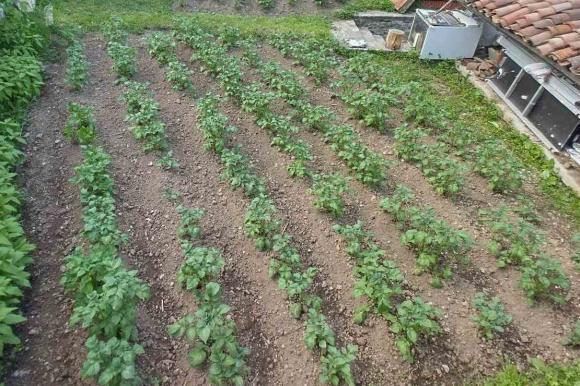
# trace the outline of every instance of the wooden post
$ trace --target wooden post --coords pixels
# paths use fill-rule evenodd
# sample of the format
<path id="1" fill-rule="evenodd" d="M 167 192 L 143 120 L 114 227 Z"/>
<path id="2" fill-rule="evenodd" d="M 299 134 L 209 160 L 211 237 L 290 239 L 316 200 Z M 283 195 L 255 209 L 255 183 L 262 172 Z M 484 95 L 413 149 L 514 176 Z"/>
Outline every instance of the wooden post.
<path id="1" fill-rule="evenodd" d="M 401 47 L 405 35 L 404 31 L 397 29 L 390 29 L 388 32 L 386 39 L 386 48 L 389 50 L 399 50 Z"/>

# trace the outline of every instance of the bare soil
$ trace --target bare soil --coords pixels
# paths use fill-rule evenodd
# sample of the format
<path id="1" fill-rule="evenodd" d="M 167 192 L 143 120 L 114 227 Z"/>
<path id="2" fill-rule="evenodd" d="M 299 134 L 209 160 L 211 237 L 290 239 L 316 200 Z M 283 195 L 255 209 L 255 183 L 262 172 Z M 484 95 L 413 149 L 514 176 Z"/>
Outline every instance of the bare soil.
<path id="1" fill-rule="evenodd" d="M 287 298 L 267 276 L 268 255 L 257 251 L 242 229 L 247 200 L 220 178 L 221 167 L 218 158 L 202 149 L 203 139 L 196 123 L 196 99 L 210 91 L 220 94 L 218 83 L 201 72 L 198 63 L 189 63 L 190 50 L 180 46 L 180 58 L 192 68 L 196 98 L 176 91 L 164 80 L 163 70 L 147 54 L 140 37 L 131 37 L 131 43 L 138 48 L 138 81 L 146 81 L 159 105 L 172 151 L 180 166 L 167 172 L 155 166 L 155 156 L 144 152 L 124 120 L 123 85 L 116 85 L 102 37 L 92 35 L 85 40 L 87 57 L 90 64 L 89 81 L 81 93 L 70 93 L 63 84 L 64 64 L 49 64 L 42 96 L 30 111 L 27 126 L 27 160 L 19 172 L 25 197 L 24 224 L 30 239 L 38 245 L 32 271 L 32 288 L 27 292 L 23 310 L 29 320 L 19 328 L 24 348 L 16 354 L 6 380 L 6 385 L 73 385 L 92 384 L 80 379 L 80 369 L 85 356 L 83 331 L 67 327 L 72 302 L 59 284 L 64 258 L 79 241 L 78 233 L 82 226 L 77 187 L 68 183 L 75 165 L 82 161 L 79 147 L 66 143 L 60 132 L 67 119 L 67 102 L 76 101 L 92 106 L 98 129 L 98 141 L 112 157 L 111 173 L 117 186 L 116 199 L 120 228 L 131 237 L 122 251 L 123 258 L 151 287 L 152 298 L 139 306 L 138 333 L 145 350 L 138 363 L 147 384 L 208 385 L 206 369 L 191 369 L 187 362 L 188 345 L 167 335 L 167 325 L 196 309 L 194 297 L 178 287 L 175 276 L 183 260 L 176 234 L 179 218 L 174 205 L 163 196 L 166 187 L 178 191 L 185 206 L 202 208 L 207 212 L 202 222 L 202 244 L 221 249 L 226 263 L 220 282 L 237 326 L 241 343 L 250 349 L 248 385 L 315 385 L 319 375 L 319 357 L 307 351 L 303 342 L 304 324 L 290 317 Z M 386 190 L 372 190 L 353 180 L 344 222 L 362 219 L 406 276 L 405 289 L 442 309 L 444 334 L 420 345 L 414 365 L 403 361 L 397 351 L 387 321 L 372 316 L 362 327 L 352 324 L 353 309 L 363 301 L 352 296 L 353 266 L 331 226 L 337 221 L 315 209 L 306 182 L 290 179 L 285 170 L 291 159 L 270 146 L 269 136 L 231 101 L 223 103 L 223 111 L 239 129 L 232 138 L 252 160 L 257 174 L 265 179 L 288 233 L 292 235 L 306 263 L 320 269 L 314 288 L 324 301 L 324 311 L 341 344 L 357 343 L 360 354 L 352 369 L 360 384 L 395 385 L 460 384 L 472 376 L 491 373 L 501 365 L 506 357 L 524 367 L 530 357 L 539 356 L 549 361 L 579 358 L 579 353 L 560 344 L 580 312 L 580 278 L 569 261 L 571 250 L 567 241 L 572 229 L 568 220 L 550 211 L 530 183 L 525 192 L 538 204 L 551 253 L 562 262 L 573 285 L 568 306 L 559 308 L 543 303 L 530 308 L 517 284 L 519 274 L 515 269 L 498 270 L 486 247 L 490 233 L 475 220 L 478 208 L 498 206 L 511 199 L 493 194 L 481 178 L 470 174 L 466 191 L 456 202 L 437 195 L 416 167 L 399 162 L 389 170 L 392 183 L 404 183 L 414 188 L 422 205 L 432 206 L 443 219 L 471 234 L 476 241 L 469 266 L 456 266 L 456 277 L 442 289 L 430 288 L 428 275 L 414 275 L 415 255 L 399 243 L 400 230 L 377 206 Z M 475 313 L 470 303 L 478 290 L 500 296 L 515 323 L 492 342 L 483 341 L 470 317 Z M 343 121 L 354 125 L 368 146 L 394 161 L 393 140 L 348 118 L 345 107 L 327 86 L 319 87 L 304 78 L 312 102 L 332 108 Z M 319 134 L 302 131 L 298 135 L 311 145 L 318 171 L 349 173 Z M 261 55 L 301 74 L 301 70 L 268 46 L 261 48 Z M 289 108 L 281 103 L 276 109 L 287 113 Z M 245 67 L 249 79 L 257 76 Z"/>

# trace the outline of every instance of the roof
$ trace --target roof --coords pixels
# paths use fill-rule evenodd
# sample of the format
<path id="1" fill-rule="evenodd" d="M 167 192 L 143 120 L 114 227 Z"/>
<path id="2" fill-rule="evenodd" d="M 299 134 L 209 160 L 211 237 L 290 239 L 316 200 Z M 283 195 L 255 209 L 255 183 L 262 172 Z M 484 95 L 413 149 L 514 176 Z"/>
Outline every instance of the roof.
<path id="1" fill-rule="evenodd" d="M 576 75 L 580 75 L 580 0 L 478 0 L 471 4 L 490 18 L 492 22 L 512 32 L 522 38 L 524 42 L 533 47 L 541 55 L 552 59 L 562 66 L 567 68 Z"/>

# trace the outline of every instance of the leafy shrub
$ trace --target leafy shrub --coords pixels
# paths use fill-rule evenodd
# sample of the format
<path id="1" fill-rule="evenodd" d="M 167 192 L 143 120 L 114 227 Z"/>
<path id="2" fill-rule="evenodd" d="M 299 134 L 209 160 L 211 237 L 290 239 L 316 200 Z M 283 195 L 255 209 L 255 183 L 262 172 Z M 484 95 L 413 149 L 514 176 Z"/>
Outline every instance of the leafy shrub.
<path id="1" fill-rule="evenodd" d="M 63 130 L 63 135 L 73 143 L 84 145 L 91 144 L 94 140 L 96 136 L 95 129 L 95 124 L 91 108 L 72 102 L 68 106 L 69 116 L 67 124 Z"/>
<path id="2" fill-rule="evenodd" d="M 26 54 L 12 53 L 0 50 L 0 91 L 0 104 L 2 108 L 0 111 L 0 119 L 4 119 L 17 116 L 17 114 L 21 114 L 31 101 L 39 95 L 42 84 L 42 66 L 38 59 L 34 56 Z"/>
<path id="3" fill-rule="evenodd" d="M 331 213 L 333 216 L 338 217 L 342 216 L 344 209 L 344 204 L 342 195 L 348 191 L 348 183 L 345 178 L 338 174 L 330 174 L 326 175 L 318 174 L 313 177 L 313 184 L 310 192 L 315 196 L 314 205 L 317 208 Z"/>
<path id="4" fill-rule="evenodd" d="M 533 260 L 526 264 L 522 269 L 522 275 L 520 281 L 520 285 L 526 294 L 531 303 L 540 299 L 545 298 L 559 304 L 565 303 L 565 296 L 570 288 L 570 281 L 565 275 L 558 261 L 548 257 L 543 257 Z"/>
<path id="5" fill-rule="evenodd" d="M 482 332 L 485 339 L 493 339 L 495 333 L 502 333 L 505 327 L 511 323 L 512 317 L 505 313 L 504 307 L 499 298 L 497 297 L 490 299 L 480 292 L 475 295 L 473 305 L 479 313 L 471 319 L 475 321 Z"/>
<path id="6" fill-rule="evenodd" d="M 274 0 L 258 0 L 258 3 L 262 8 L 266 10 L 272 8 L 274 4 Z"/>

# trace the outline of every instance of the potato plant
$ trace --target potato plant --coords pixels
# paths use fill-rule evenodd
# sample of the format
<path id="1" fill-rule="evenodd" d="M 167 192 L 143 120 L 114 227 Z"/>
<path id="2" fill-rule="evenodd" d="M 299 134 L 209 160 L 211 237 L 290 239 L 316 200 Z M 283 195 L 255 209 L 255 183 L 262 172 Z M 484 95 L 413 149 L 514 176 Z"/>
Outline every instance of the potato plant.
<path id="1" fill-rule="evenodd" d="M 348 113 L 366 125 L 374 128 L 383 133 L 387 130 L 387 121 L 392 118 L 389 113 L 389 108 L 393 106 L 397 101 L 390 94 L 382 90 L 378 91 L 367 89 L 354 91 L 350 93 L 341 93 L 341 99 L 348 105 Z"/>
<path id="2" fill-rule="evenodd" d="M 422 143 L 421 139 L 427 136 L 427 132 L 419 128 L 412 128 L 405 126 L 401 126 L 395 130 L 395 139 L 396 143 L 395 152 L 400 158 L 417 166 L 434 187 L 436 192 L 443 195 L 454 197 L 462 190 L 467 169 L 465 166 L 454 160 L 449 158 L 448 151 L 444 144 L 430 144 Z"/>
<path id="3" fill-rule="evenodd" d="M 87 82 L 87 74 L 88 66 L 84 52 L 84 44 L 76 38 L 66 50 L 67 57 L 66 80 L 67 83 L 72 90 L 77 91 L 81 89 Z"/>
<path id="4" fill-rule="evenodd" d="M 350 364 L 356 359 L 358 350 L 356 345 L 350 344 L 340 349 L 334 346 L 329 346 L 326 354 L 321 359 L 321 372 L 320 381 L 323 383 L 337 386 L 343 383 L 349 386 L 355 386 L 355 381 L 350 368 Z"/>
<path id="5" fill-rule="evenodd" d="M 127 105 L 127 115 L 126 119 L 133 124 L 131 129 L 135 138 L 144 142 L 143 147 L 145 151 L 152 151 L 163 150 L 167 148 L 167 142 L 165 134 L 165 124 L 159 120 L 159 105 L 151 96 L 146 84 L 135 82 L 126 82 L 127 91 L 123 93 L 122 97 Z"/>
<path id="6" fill-rule="evenodd" d="M 478 292 L 473 301 L 473 306 L 477 311 L 477 315 L 471 318 L 476 322 L 483 336 L 486 340 L 490 340 L 494 338 L 496 333 L 503 333 L 505 329 L 512 321 L 512 317 L 506 313 L 503 305 L 498 297 L 489 298 L 484 293 Z"/>
<path id="7" fill-rule="evenodd" d="M 437 320 L 441 315 L 441 311 L 425 303 L 419 297 L 412 300 L 405 300 L 397 306 L 396 316 L 389 316 L 388 319 L 392 322 L 390 330 L 397 335 L 396 344 L 398 349 L 406 360 L 413 363 L 413 349 L 420 341 L 420 337 L 428 337 L 440 334 L 442 329 Z"/>
<path id="8" fill-rule="evenodd" d="M 335 174 L 317 174 L 313 176 L 313 182 L 311 192 L 315 196 L 314 206 L 319 209 L 327 212 L 336 217 L 342 216 L 344 209 L 344 204 L 343 195 L 349 191 L 348 186 L 348 180 L 338 174 L 334 173 Z"/>
<path id="9" fill-rule="evenodd" d="M 263 196 L 268 192 L 264 181 L 255 175 L 250 164 L 250 162 L 246 156 L 240 153 L 239 149 L 223 149 L 221 156 L 221 161 L 224 166 L 224 169 L 222 173 L 222 178 L 228 181 L 233 189 L 241 188 L 244 193 L 247 197 L 255 198 Z"/>
<path id="10" fill-rule="evenodd" d="M 521 218 L 510 218 L 507 206 L 496 210 L 480 211 L 481 220 L 489 226 L 492 232 L 492 240 L 489 245 L 489 249 L 492 254 L 498 258 L 498 266 L 502 268 L 508 265 L 521 265 L 526 264 L 539 254 L 541 246 L 544 244 L 544 237 L 535 226 Z"/>
<path id="11" fill-rule="evenodd" d="M 71 102 L 68 106 L 69 116 L 67 123 L 63 130 L 63 135 L 74 144 L 88 145 L 92 143 L 96 137 L 95 128 L 95 122 L 93 117 L 92 110 L 90 107 Z"/>
<path id="12" fill-rule="evenodd" d="M 144 352 L 142 347 L 135 343 L 137 339 L 136 319 L 137 315 L 137 304 L 149 298 L 149 290 L 147 285 L 137 277 L 137 272 L 125 269 L 118 252 L 118 246 L 127 239 L 118 229 L 113 194 L 113 182 L 108 173 L 110 159 L 101 148 L 90 145 L 83 147 L 84 162 L 75 169 L 76 176 L 71 181 L 80 187 L 83 210 L 83 235 L 87 244 L 86 251 L 79 246 L 65 260 L 65 269 L 61 280 L 66 292 L 74 294 L 74 304 L 70 324 L 73 326 L 78 324 L 87 330 L 89 336 L 86 343 L 87 357 L 81 373 L 83 377 L 92 377 L 101 385 L 139 384 L 140 380 L 135 369 L 136 357 Z"/>
<path id="13" fill-rule="evenodd" d="M 333 53 L 333 47 L 330 47 L 327 40 L 316 38 L 308 38 L 304 39 L 292 34 L 277 34 L 269 37 L 269 42 L 285 56 L 291 57 L 304 67 L 305 74 L 313 78 L 318 85 L 324 83 L 328 80 L 331 70 L 338 65 Z"/>
<path id="14" fill-rule="evenodd" d="M 234 126 L 229 126 L 227 117 L 219 112 L 217 108 L 219 100 L 218 97 L 212 94 L 208 94 L 198 102 L 198 119 L 204 140 L 204 149 L 213 151 L 220 155 L 221 155 L 225 148 L 226 140 L 227 136 L 237 130 Z"/>
<path id="15" fill-rule="evenodd" d="M 496 192 L 502 192 L 517 191 L 521 188 L 523 181 L 523 172 L 524 168 L 510 153 L 499 141 L 489 141 L 476 147 L 474 155 L 474 159 L 475 163 L 474 170 L 489 180 L 489 184 L 491 189 Z"/>
<path id="16" fill-rule="evenodd" d="M 108 53 L 114 62 L 113 68 L 122 82 L 133 77 L 136 72 L 136 52 L 135 48 L 115 41 L 108 42 Z"/>
<path id="17" fill-rule="evenodd" d="M 384 181 L 387 164 L 385 160 L 360 142 L 357 133 L 349 126 L 338 125 L 329 127 L 325 133 L 325 138 L 331 143 L 331 147 L 353 172 L 356 178 L 364 184 L 371 186 L 378 186 Z"/>
<path id="18" fill-rule="evenodd" d="M 191 79 L 192 73 L 190 69 L 183 63 L 176 59 L 172 59 L 167 63 L 167 67 L 165 72 L 165 76 L 167 80 L 172 84 L 172 88 L 179 91 L 186 91 L 191 94 L 195 93 L 194 92 L 194 88 Z"/>
<path id="19" fill-rule="evenodd" d="M 189 314 L 168 327 L 169 334 L 178 337 L 185 337 L 193 346 L 188 356 L 189 364 L 193 367 L 201 367 L 208 362 L 209 368 L 209 380 L 211 384 L 219 385 L 226 384 L 243 385 L 249 370 L 246 363 L 246 358 L 249 352 L 238 343 L 235 324 L 230 315 L 230 307 L 222 301 L 220 285 L 216 282 L 225 262 L 217 249 L 192 244 L 200 238 L 201 232 L 199 222 L 203 216 L 204 210 L 196 208 L 192 209 L 180 205 L 176 209 L 180 215 L 180 226 L 177 233 L 180 241 L 185 260 L 178 272 L 177 279 L 182 286 L 195 295 L 198 303 L 197 311 L 193 315 Z"/>
<path id="20" fill-rule="evenodd" d="M 580 318 L 575 324 L 575 325 L 572 331 L 565 341 L 564 340 L 564 345 L 574 347 L 580 347 Z"/>
<path id="21" fill-rule="evenodd" d="M 253 199 L 248 207 L 244 221 L 244 228 L 246 233 L 250 238 L 255 240 L 256 248 L 261 251 L 267 251 L 272 249 L 273 243 L 273 236 L 279 231 L 280 223 L 276 217 L 277 211 L 275 206 L 272 200 L 266 196 L 262 195 Z"/>
<path id="22" fill-rule="evenodd" d="M 159 62 L 160 65 L 163 66 L 167 65 L 171 61 L 176 61 L 176 45 L 170 34 L 161 32 L 156 32 L 147 36 L 145 40 L 148 48 L 148 53 Z"/>
<path id="23" fill-rule="evenodd" d="M 436 319 L 440 316 L 441 311 L 426 304 L 418 297 L 407 301 L 403 295 L 403 286 L 404 276 L 393 261 L 385 258 L 385 252 L 374 242 L 372 233 L 364 230 L 362 222 L 359 221 L 353 225 L 336 225 L 332 228 L 342 236 L 346 244 L 346 252 L 355 259 L 357 264 L 354 271 L 357 280 L 354 293 L 356 297 L 365 296 L 369 299 L 373 307 L 361 306 L 355 310 L 354 322 L 361 325 L 371 311 L 385 318 L 391 322 L 391 330 L 398 336 L 396 344 L 404 358 L 409 361 L 413 360 L 412 350 L 416 343 L 423 337 L 428 337 L 440 332 L 441 328 Z"/>
<path id="24" fill-rule="evenodd" d="M 290 236 L 280 232 L 280 221 L 277 217 L 277 209 L 264 188 L 264 192 L 259 192 L 248 205 L 244 221 L 244 229 L 247 236 L 255 241 L 258 250 L 273 250 L 273 255 L 269 267 L 269 274 L 271 278 L 277 278 L 279 288 L 285 290 L 291 302 L 289 311 L 294 318 L 300 318 L 304 311 L 308 313 L 319 312 L 322 300 L 311 293 L 311 287 L 317 272 L 313 267 L 304 268 L 298 251 L 292 244 Z M 352 346 L 342 350 L 329 345 L 327 354 L 322 354 L 321 359 L 323 363 L 323 379 L 335 383 L 340 381 L 351 382 L 350 365 L 355 356 L 355 351 Z M 197 116 L 202 128 L 206 121 L 221 115 L 217 110 L 215 100 L 211 98 L 205 101 L 207 107 Z M 212 150 L 221 155 L 222 162 L 226 163 L 228 155 L 238 153 L 225 147 L 218 151 L 213 145 L 215 137 L 211 135 L 206 137 L 209 141 L 206 145 L 206 150 Z M 226 144 L 227 123 L 227 119 L 221 120 L 222 128 L 213 131 L 220 134 L 220 142 Z M 204 347 L 194 349 L 193 357 L 196 363 L 204 361 L 206 356 Z M 258 177 L 252 174 L 246 162 L 243 169 L 246 180 L 260 181 Z M 175 326 L 175 332 L 180 331 L 186 331 Z"/>
<path id="25" fill-rule="evenodd" d="M 559 262 L 549 257 L 545 256 L 527 262 L 522 268 L 522 275 L 520 279 L 520 285 L 531 304 L 542 299 L 546 299 L 558 304 L 562 304 L 566 302 L 566 295 L 570 288 L 570 282 L 564 273 Z"/>

